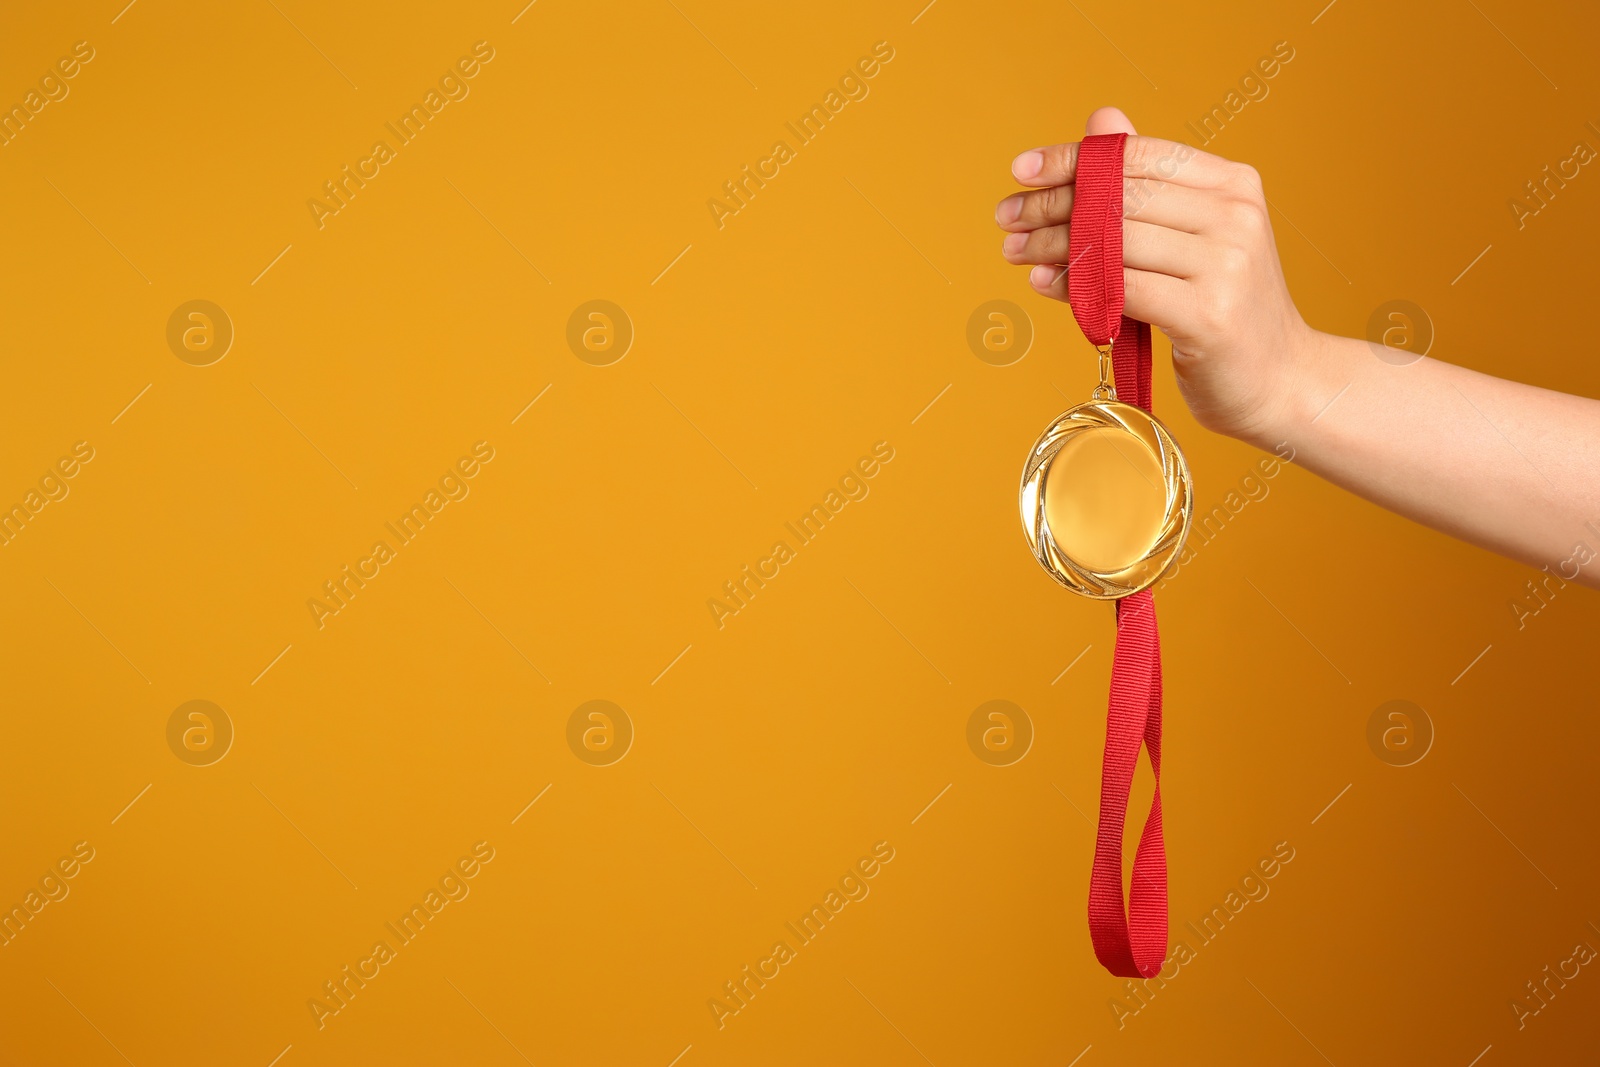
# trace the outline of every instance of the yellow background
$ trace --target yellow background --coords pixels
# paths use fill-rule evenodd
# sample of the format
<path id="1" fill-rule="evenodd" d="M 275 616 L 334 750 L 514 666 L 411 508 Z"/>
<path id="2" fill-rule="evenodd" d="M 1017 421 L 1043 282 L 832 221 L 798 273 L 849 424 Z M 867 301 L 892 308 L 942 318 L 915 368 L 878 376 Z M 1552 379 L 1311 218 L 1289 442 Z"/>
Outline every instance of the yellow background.
<path id="1" fill-rule="evenodd" d="M 419 4 L 361 10 L 289 0 L 109 2 L 10 9 L 0 39 L 0 101 L 19 101 L 77 40 L 96 55 L 0 156 L 5 308 L 0 502 L 17 502 L 81 439 L 96 456 L 0 555 L 4 632 L 0 901 L 17 904 L 79 840 L 96 854 L 0 955 L 0 1061 L 22 1064 L 272 1063 L 959 1064 L 1574 1062 L 1595 1044 L 1600 978 L 1586 968 L 1520 1031 L 1509 1000 L 1598 931 L 1592 592 L 1569 586 L 1519 630 L 1511 603 L 1535 572 L 1409 524 L 1289 467 L 1159 594 L 1166 669 L 1166 800 L 1174 938 L 1284 841 L 1296 858 L 1121 1029 L 1086 934 L 1085 905 L 1112 633 L 1111 608 L 1064 594 L 1030 560 L 1015 515 L 1016 477 L 1034 434 L 1093 385 L 1094 362 L 1064 306 L 1044 303 L 1001 258 L 992 214 L 1018 150 L 1077 137 L 1092 107 L 1118 103 L 1146 133 L 1180 139 L 1282 40 L 1296 55 L 1207 147 L 1263 172 L 1287 277 L 1308 322 L 1357 336 L 1383 301 L 1413 300 L 1431 316 L 1440 358 L 1572 392 L 1600 391 L 1589 322 L 1600 178 L 1586 169 L 1520 230 L 1506 202 L 1583 140 L 1598 147 L 1593 14 L 1580 5 L 1394 4 L 835 3 L 778 9 L 712 0 Z M 870 487 L 720 630 L 705 605 L 880 440 L 895 450 Z M 496 51 L 469 88 L 320 230 L 306 205 L 481 39 Z M 481 439 L 496 458 L 321 631 L 305 605 Z M 307 1004 L 480 840 L 496 858 L 322 1030 Z M 881 40 L 895 50 L 869 87 L 720 230 L 706 205 Z M 880 840 L 896 858 L 723 1029 L 706 1006 Z M 1155 408 L 1186 446 L 1203 511 L 1237 486 L 1258 455 L 1193 424 L 1159 344 Z M 1037 337 L 1020 363 L 988 366 L 965 342 L 972 309 L 999 298 L 1028 308 Z M 624 307 L 637 335 L 620 363 L 592 367 L 567 348 L 567 317 L 593 298 Z M 567 717 L 592 698 L 622 706 L 637 735 L 620 763 L 587 766 L 566 745 Z M 191 367 L 166 346 L 168 316 L 194 298 L 225 308 L 237 337 L 220 363 Z M 1392 698 L 1424 707 L 1437 738 L 1416 766 L 1390 767 L 1367 746 L 1368 717 Z M 1036 737 L 1020 763 L 987 766 L 966 745 L 967 717 L 993 698 L 1025 708 Z M 195 698 L 222 706 L 237 734 L 220 763 L 187 766 L 165 741 L 172 710 Z"/>

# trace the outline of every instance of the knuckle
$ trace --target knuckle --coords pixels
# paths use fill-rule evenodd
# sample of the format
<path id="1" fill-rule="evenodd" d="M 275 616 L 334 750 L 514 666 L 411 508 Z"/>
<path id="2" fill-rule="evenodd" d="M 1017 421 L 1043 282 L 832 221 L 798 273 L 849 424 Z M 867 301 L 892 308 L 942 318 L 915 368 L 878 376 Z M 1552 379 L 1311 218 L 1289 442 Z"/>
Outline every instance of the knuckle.
<path id="1" fill-rule="evenodd" d="M 1262 177 L 1255 167 L 1245 163 L 1233 163 L 1232 168 L 1232 180 L 1239 187 L 1258 194 L 1263 190 Z"/>
<path id="2" fill-rule="evenodd" d="M 1217 270 L 1221 278 L 1233 282 L 1243 278 L 1248 273 L 1251 260 L 1249 253 L 1239 245 L 1230 243 L 1219 248 L 1216 254 Z"/>
<path id="3" fill-rule="evenodd" d="M 1263 205 L 1253 200 L 1239 200 L 1233 202 L 1228 210 L 1228 224 L 1233 235 L 1243 241 L 1252 242 L 1267 231 L 1267 218 Z"/>
<path id="4" fill-rule="evenodd" d="M 1075 176 L 1078 153 L 1078 146 L 1075 142 L 1051 146 L 1044 149 L 1045 163 L 1041 172 L 1041 176 L 1051 176 L 1058 180 L 1072 180 Z"/>
<path id="5" fill-rule="evenodd" d="M 1034 207 L 1038 222 L 1055 222 L 1064 221 L 1069 217 L 1071 204 L 1071 187 L 1063 185 L 1046 188 L 1036 193 Z"/>
<path id="6" fill-rule="evenodd" d="M 1125 151 L 1124 162 L 1125 170 L 1131 172 L 1141 172 L 1149 168 L 1154 161 L 1153 146 L 1150 139 L 1130 134 L 1125 143 Z"/>

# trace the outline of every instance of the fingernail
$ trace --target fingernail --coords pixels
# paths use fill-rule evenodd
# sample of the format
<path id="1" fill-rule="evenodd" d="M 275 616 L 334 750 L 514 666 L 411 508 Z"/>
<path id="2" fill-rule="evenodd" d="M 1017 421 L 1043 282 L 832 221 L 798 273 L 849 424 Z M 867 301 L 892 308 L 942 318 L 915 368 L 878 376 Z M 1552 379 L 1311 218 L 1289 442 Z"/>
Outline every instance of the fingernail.
<path id="1" fill-rule="evenodd" d="M 1035 177 L 1042 171 L 1044 160 L 1043 153 L 1037 150 L 1031 150 L 1020 155 L 1013 161 L 1012 168 L 1014 176 L 1019 180 L 1029 180 Z"/>
<path id="2" fill-rule="evenodd" d="M 1013 223 L 1019 218 L 1023 203 L 1023 196 L 1019 194 L 1002 200 L 997 207 L 995 216 L 997 224 L 1004 226 Z"/>
<path id="3" fill-rule="evenodd" d="M 1060 268 L 1047 265 L 1040 265 L 1034 267 L 1030 273 L 1030 282 L 1036 289 L 1048 289 L 1055 279 L 1056 273 Z"/>
<path id="4" fill-rule="evenodd" d="M 1010 233 L 1004 239 L 1002 249 L 1004 255 L 1008 257 L 1014 257 L 1021 254 L 1027 243 L 1029 235 L 1025 233 Z"/>

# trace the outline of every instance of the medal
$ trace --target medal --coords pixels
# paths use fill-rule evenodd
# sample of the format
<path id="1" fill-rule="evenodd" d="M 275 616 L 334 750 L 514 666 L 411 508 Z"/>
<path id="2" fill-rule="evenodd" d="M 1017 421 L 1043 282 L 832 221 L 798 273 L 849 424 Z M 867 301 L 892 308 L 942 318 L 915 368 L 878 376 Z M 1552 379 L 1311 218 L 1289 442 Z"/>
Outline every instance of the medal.
<path id="1" fill-rule="evenodd" d="M 1098 959 L 1115 976 L 1148 978 L 1159 972 L 1165 960 L 1168 931 L 1167 880 L 1160 793 L 1162 688 L 1159 639 L 1151 586 L 1172 566 L 1181 552 L 1192 518 L 1192 483 L 1186 460 L 1169 430 L 1151 414 L 1151 327 L 1123 315 L 1122 183 L 1125 134 L 1086 137 L 1080 146 L 1069 232 L 1069 295 L 1075 319 L 1099 352 L 1100 382 L 1088 400 L 1057 417 L 1037 440 L 1025 463 L 1018 499 L 1024 530 L 1035 558 L 1054 580 L 1086 598 L 1116 601 L 1116 632 L 1097 832 L 1088 906 L 1091 939 Z M 1140 747 L 1147 750 L 1156 784 L 1125 899 L 1122 880 L 1124 823 Z"/>
<path id="2" fill-rule="evenodd" d="M 1147 411 L 1119 401 L 1111 381 L 1111 345 L 1100 345 L 1100 382 L 1087 401 L 1058 416 L 1036 441 L 1024 467 L 1018 501 L 1027 539 L 1037 561 L 1058 582 L 1079 595 L 1101 600 L 1121 599 L 1148 588 L 1166 572 L 1181 552 L 1191 522 L 1191 481 L 1185 458 L 1167 427 Z"/>

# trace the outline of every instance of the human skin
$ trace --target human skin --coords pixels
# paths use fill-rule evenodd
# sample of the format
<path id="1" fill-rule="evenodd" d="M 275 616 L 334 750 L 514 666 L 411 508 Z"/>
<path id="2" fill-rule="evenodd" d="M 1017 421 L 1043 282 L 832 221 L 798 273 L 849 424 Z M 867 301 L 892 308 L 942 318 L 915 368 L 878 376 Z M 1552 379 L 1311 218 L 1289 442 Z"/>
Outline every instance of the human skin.
<path id="1" fill-rule="evenodd" d="M 1123 237 L 1126 314 L 1159 327 L 1170 338 L 1176 379 L 1185 401 L 1201 426 L 1271 451 L 1286 443 L 1293 449 L 1294 462 L 1370 501 L 1427 526 L 1590 587 L 1600 588 L 1600 401 L 1501 379 L 1426 357 L 1402 366 L 1377 358 L 1369 342 L 1312 330 L 1297 311 L 1282 272 L 1260 176 L 1253 168 L 1176 143 L 1137 135 L 1119 110 L 1104 107 L 1089 117 L 1087 134 L 1126 133 Z M 1004 198 L 995 212 L 1008 262 L 1032 266 L 1029 282 L 1042 296 L 1067 301 L 1068 232 L 1078 143 L 1024 151 L 1012 164 L 1013 178 L 1030 190 Z"/>

